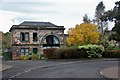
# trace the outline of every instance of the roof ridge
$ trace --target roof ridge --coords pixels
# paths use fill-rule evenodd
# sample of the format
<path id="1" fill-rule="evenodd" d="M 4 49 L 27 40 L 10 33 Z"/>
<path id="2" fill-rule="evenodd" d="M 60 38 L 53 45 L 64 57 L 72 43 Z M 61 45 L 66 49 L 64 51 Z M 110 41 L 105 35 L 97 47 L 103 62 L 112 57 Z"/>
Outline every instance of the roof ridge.
<path id="1" fill-rule="evenodd" d="M 34 25 L 41 26 L 58 26 L 50 22 L 44 22 L 32 21 L 25 21 L 19 24 L 20 25 L 27 25 L 30 26 L 28 25 L 36 26 Z"/>

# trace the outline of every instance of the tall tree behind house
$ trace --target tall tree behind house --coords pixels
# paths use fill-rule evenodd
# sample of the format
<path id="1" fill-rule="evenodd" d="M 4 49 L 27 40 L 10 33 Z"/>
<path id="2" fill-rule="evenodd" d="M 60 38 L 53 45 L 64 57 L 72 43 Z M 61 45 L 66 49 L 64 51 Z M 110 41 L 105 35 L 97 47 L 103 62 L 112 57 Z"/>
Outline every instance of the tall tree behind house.
<path id="1" fill-rule="evenodd" d="M 91 21 L 87 14 L 86 13 L 83 17 L 83 22 L 86 23 L 90 23 Z"/>
<path id="2" fill-rule="evenodd" d="M 113 28 L 112 29 L 113 32 L 114 30 L 115 34 L 113 34 L 109 37 L 113 40 L 115 40 L 119 42 L 119 47 L 120 45 L 120 1 L 116 1 L 118 2 L 115 2 L 115 5 L 113 9 L 111 10 L 109 10 L 105 13 L 104 18 L 105 16 L 104 20 L 107 21 L 108 21 L 108 20 L 113 22 L 113 20 L 115 24 Z"/>
<path id="3" fill-rule="evenodd" d="M 107 22 L 103 20 L 103 16 L 105 12 L 105 7 L 103 2 L 102 1 L 96 6 L 95 15 L 95 19 L 94 20 L 96 24 L 97 24 L 99 28 L 98 27 L 99 31 L 99 32 L 103 33 L 105 28 L 106 30 L 107 28 L 108 23 Z"/>

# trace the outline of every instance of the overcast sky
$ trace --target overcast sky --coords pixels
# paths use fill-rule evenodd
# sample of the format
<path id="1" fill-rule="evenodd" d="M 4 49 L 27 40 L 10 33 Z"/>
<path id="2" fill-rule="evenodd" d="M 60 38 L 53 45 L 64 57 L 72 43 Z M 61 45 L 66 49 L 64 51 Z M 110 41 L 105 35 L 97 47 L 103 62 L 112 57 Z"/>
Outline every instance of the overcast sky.
<path id="1" fill-rule="evenodd" d="M 77 24 L 79 24 L 83 22 L 83 18 L 84 14 L 88 14 L 89 18 L 92 19 L 94 18 L 95 10 L 96 7 L 100 1 L 104 1 L 103 2 L 106 8 L 105 10 L 109 10 L 113 8 L 116 5 L 113 3 L 120 0 L 1 0 L 0 5 L 0 31 L 6 32 L 9 31 L 10 27 L 15 24 L 15 25 L 19 25 L 21 22 L 26 21 L 36 21 L 51 22 L 57 25 L 61 26 L 65 26 L 66 29 L 65 34 L 67 31 L 67 29 L 73 27 Z M 109 28 L 111 29 L 113 25 L 108 25 L 110 26 Z"/>

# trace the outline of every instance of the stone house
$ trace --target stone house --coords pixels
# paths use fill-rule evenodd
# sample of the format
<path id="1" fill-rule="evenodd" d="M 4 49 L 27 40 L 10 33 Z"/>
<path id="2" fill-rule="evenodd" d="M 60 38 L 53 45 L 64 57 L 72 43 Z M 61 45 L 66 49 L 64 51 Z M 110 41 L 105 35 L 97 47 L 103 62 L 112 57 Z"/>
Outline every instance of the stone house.
<path id="1" fill-rule="evenodd" d="M 64 26 L 58 26 L 52 23 L 48 22 L 36 22 L 28 21 L 24 21 L 24 22 L 18 25 L 13 25 L 10 29 L 12 40 L 12 49 L 11 47 L 12 51 L 12 55 L 13 59 L 19 59 L 19 56 L 22 55 L 28 55 L 32 53 L 33 53 L 37 54 L 38 52 L 42 50 L 42 51 L 47 48 L 51 48 L 52 47 L 57 48 L 64 44 L 64 30 L 65 30 Z"/>

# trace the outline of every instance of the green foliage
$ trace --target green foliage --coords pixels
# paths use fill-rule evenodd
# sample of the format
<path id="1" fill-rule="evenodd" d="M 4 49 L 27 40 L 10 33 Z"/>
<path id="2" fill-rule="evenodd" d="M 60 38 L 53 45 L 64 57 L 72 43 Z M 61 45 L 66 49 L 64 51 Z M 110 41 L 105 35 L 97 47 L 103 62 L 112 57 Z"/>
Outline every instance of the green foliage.
<path id="1" fill-rule="evenodd" d="M 42 61 L 43 60 L 46 58 L 45 54 L 41 54 L 40 56 Z"/>
<path id="2" fill-rule="evenodd" d="M 103 15 L 105 11 L 105 7 L 102 1 L 100 2 L 99 3 L 96 7 L 95 15 L 96 19 L 95 21 L 96 21 L 98 25 L 99 25 L 102 20 L 101 19 L 101 18 Z"/>
<path id="3" fill-rule="evenodd" d="M 118 21 L 114 24 L 116 25 L 111 29 L 114 31 L 118 34 L 120 34 L 120 21 Z"/>
<path id="4" fill-rule="evenodd" d="M 22 55 L 20 56 L 20 60 L 38 60 L 38 54 L 34 54 L 30 55 Z"/>
<path id="5" fill-rule="evenodd" d="M 108 42 L 106 36 L 104 35 L 105 36 L 101 36 L 101 40 L 99 41 L 99 45 L 105 46 L 104 47 L 105 49 L 108 45 Z"/>
<path id="6" fill-rule="evenodd" d="M 38 60 L 38 54 L 32 54 L 31 56 L 32 60 Z"/>
<path id="7" fill-rule="evenodd" d="M 11 42 L 10 44 L 11 38 L 9 37 L 11 37 L 9 32 L 5 32 L 7 33 L 4 33 L 3 43 L 3 47 L 6 48 L 10 48 L 11 46 Z"/>
<path id="8" fill-rule="evenodd" d="M 20 60 L 28 60 L 28 56 L 26 55 L 21 55 L 20 58 Z"/>
<path id="9" fill-rule="evenodd" d="M 90 23 L 91 21 L 88 17 L 88 15 L 86 13 L 83 18 L 83 22 L 86 23 Z"/>
<path id="10" fill-rule="evenodd" d="M 105 11 L 105 6 L 103 2 L 101 1 L 102 2 L 98 2 L 100 3 L 96 6 L 95 15 L 94 23 L 98 23 L 97 24 L 99 28 L 98 28 L 100 32 L 101 30 L 102 35 L 103 33 L 105 28 L 107 28 L 107 23 L 108 25 L 107 21 L 105 21 L 103 20 L 104 16 L 103 18 Z M 101 37 L 102 37 L 102 36 L 101 35 Z"/>
<path id="11" fill-rule="evenodd" d="M 104 47 L 102 46 L 95 45 L 89 44 L 90 45 L 79 46 L 79 48 L 76 46 L 69 47 L 65 47 L 57 49 L 53 49 L 55 48 L 51 49 L 53 48 L 47 49 L 44 51 L 47 58 L 50 59 L 54 59 L 52 58 L 57 59 L 67 59 L 82 58 L 98 58 L 102 57 L 102 52 L 104 51 Z"/>
<path id="12" fill-rule="evenodd" d="M 109 40 L 113 40 L 120 41 L 120 35 L 118 34 L 112 34 L 109 36 Z"/>
<path id="13" fill-rule="evenodd" d="M 102 53 L 102 56 L 106 58 L 120 58 L 120 50 L 114 50 L 112 51 L 106 51 Z"/>
<path id="14" fill-rule="evenodd" d="M 88 56 L 88 55 L 85 49 L 80 49 L 77 47 L 68 47 L 64 48 L 61 48 L 56 50 L 54 54 L 55 58 L 58 59 L 67 59 L 80 58 L 87 58 Z"/>
<path id="15" fill-rule="evenodd" d="M 115 46 L 110 44 L 106 49 L 106 51 L 118 50 L 120 50 L 120 47 Z"/>
<path id="16" fill-rule="evenodd" d="M 104 11 L 105 7 L 102 1 L 100 2 L 99 3 L 96 7 L 96 12 L 97 10 L 100 14 L 101 11 Z"/>
<path id="17" fill-rule="evenodd" d="M 3 58 L 6 60 L 12 60 L 12 54 L 9 52 L 4 52 L 3 54 Z"/>
<path id="18" fill-rule="evenodd" d="M 115 2 L 115 6 L 112 10 L 108 10 L 104 15 L 104 19 L 105 21 L 109 20 L 110 21 L 114 21 L 115 23 L 115 25 L 112 30 L 115 31 L 119 36 L 120 34 L 120 25 L 119 27 L 120 23 L 120 1 L 116 1 L 118 2 Z M 117 41 L 120 41 L 118 38 Z"/>
<path id="19" fill-rule="evenodd" d="M 102 52 L 104 51 L 104 47 L 102 46 L 95 45 L 89 44 L 90 45 L 79 46 L 79 49 L 82 49 L 83 48 L 87 50 L 88 56 L 90 58 L 98 58 L 102 57 Z"/>

